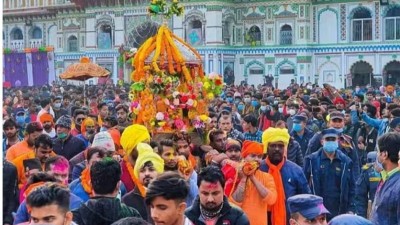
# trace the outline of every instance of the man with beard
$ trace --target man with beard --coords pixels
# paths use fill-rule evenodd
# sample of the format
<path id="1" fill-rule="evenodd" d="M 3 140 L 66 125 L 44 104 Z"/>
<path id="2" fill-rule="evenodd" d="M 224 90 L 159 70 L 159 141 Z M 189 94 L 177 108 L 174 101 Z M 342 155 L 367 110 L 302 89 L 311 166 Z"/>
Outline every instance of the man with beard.
<path id="1" fill-rule="evenodd" d="M 54 118 L 55 118 L 55 114 L 51 106 L 51 102 L 49 98 L 45 98 L 40 101 L 41 110 L 38 112 L 37 117 L 37 122 L 41 122 L 40 121 L 39 119 L 42 114 L 46 113 L 50 113 L 53 117 Z"/>
<path id="2" fill-rule="evenodd" d="M 80 139 L 84 142 L 85 146 L 85 148 L 89 147 L 90 143 L 90 141 L 93 137 L 95 134 L 95 122 L 92 118 L 88 117 L 82 122 L 81 127 L 81 133 L 76 136 L 76 137 Z"/>
<path id="3" fill-rule="evenodd" d="M 27 181 L 26 172 L 24 166 L 24 161 L 30 159 L 35 159 L 35 158 L 39 160 L 42 166 L 43 171 L 44 169 L 44 165 L 46 161 L 50 156 L 54 156 L 55 155 L 52 150 L 53 145 L 52 140 L 49 136 L 45 134 L 42 134 L 35 140 L 34 151 L 29 152 L 19 156 L 19 157 L 15 158 L 12 162 L 15 166 L 17 168 L 18 178 L 18 185 L 20 189 Z"/>
<path id="4" fill-rule="evenodd" d="M 118 123 L 119 129 L 123 129 L 132 124 L 128 119 L 129 108 L 125 105 L 124 104 L 120 104 L 115 107 Z"/>
<path id="5" fill-rule="evenodd" d="M 189 220 L 185 217 L 184 212 L 187 206 L 185 200 L 188 194 L 189 190 L 187 183 L 179 174 L 172 172 L 165 172 L 150 183 L 147 191 L 145 200 L 150 209 L 151 213 L 151 218 L 155 225 L 192 225 Z"/>
<path id="6" fill-rule="evenodd" d="M 150 208 L 146 205 L 145 201 L 146 191 L 149 186 L 150 182 L 154 181 L 158 175 L 161 175 L 164 171 L 164 162 L 162 158 L 156 153 L 151 151 L 140 152 L 134 168 L 135 175 L 139 180 L 138 185 L 130 192 L 123 196 L 122 201 L 125 204 L 138 210 L 142 218 L 151 223 L 153 223 L 150 212 Z M 138 145 L 146 145 L 148 144 L 141 143 Z"/>
<path id="7" fill-rule="evenodd" d="M 48 135 L 52 138 L 54 138 L 56 136 L 56 132 L 54 128 L 54 121 L 52 115 L 48 113 L 41 114 L 40 121 L 44 129 L 43 132 L 43 134 L 47 134 Z"/>
<path id="8" fill-rule="evenodd" d="M 4 152 L 3 156 L 5 156 L 6 151 L 12 146 L 23 140 L 23 138 L 18 135 L 18 126 L 15 121 L 11 119 L 8 119 L 4 122 L 3 127 L 3 131 L 5 135 L 4 139 L 3 140 L 3 152 Z"/>
<path id="9" fill-rule="evenodd" d="M 102 127 L 104 119 L 108 116 L 109 112 L 109 110 L 108 106 L 106 102 L 101 102 L 103 103 L 100 103 L 97 107 L 99 113 L 98 116 L 98 120 L 97 120 L 100 127 Z"/>
<path id="10" fill-rule="evenodd" d="M 226 149 L 225 153 L 230 160 L 238 162 L 241 160 L 241 145 L 239 141 L 232 139 L 228 138 L 226 142 Z"/>
<path id="11" fill-rule="evenodd" d="M 163 139 L 165 140 L 161 140 L 158 147 L 158 152 L 161 157 L 164 161 L 164 170 L 167 171 L 177 171 L 178 169 L 178 154 L 174 147 L 174 144 L 172 140 L 168 139 Z"/>
<path id="12" fill-rule="evenodd" d="M 222 171 L 217 167 L 213 166 L 209 166 L 202 169 L 198 176 L 199 195 L 191 207 L 186 210 L 185 215 L 193 224 L 199 225 L 214 224 L 219 225 L 223 224 L 238 225 L 250 225 L 249 221 L 245 213 L 240 209 L 230 205 L 227 197 L 224 197 L 225 180 Z"/>
<path id="13" fill-rule="evenodd" d="M 74 117 L 73 115 L 74 123 L 74 127 L 70 132 L 72 136 L 76 136 L 80 134 L 81 134 L 81 128 L 82 122 L 87 118 L 86 113 L 85 111 L 80 109 L 76 109 L 74 112 Z"/>
<path id="14" fill-rule="evenodd" d="M 287 149 L 290 137 L 287 129 L 273 128 L 269 128 L 263 132 L 263 138 L 264 151 L 267 150 L 267 158 L 261 162 L 260 169 L 261 171 L 266 172 L 272 175 L 275 182 L 277 193 L 277 201 L 271 208 L 271 215 L 268 215 L 269 224 L 288 224 L 290 217 L 289 210 L 287 206 L 287 199 L 292 196 L 299 194 L 308 194 L 311 192 L 306 179 L 301 168 L 297 165 L 287 159 Z"/>
<path id="15" fill-rule="evenodd" d="M 40 122 L 32 122 L 27 125 L 25 132 L 25 139 L 12 146 L 8 149 L 6 155 L 6 159 L 11 162 L 12 161 L 19 156 L 29 152 L 33 152 L 33 149 L 35 141 L 38 136 L 42 134 L 43 128 Z"/>

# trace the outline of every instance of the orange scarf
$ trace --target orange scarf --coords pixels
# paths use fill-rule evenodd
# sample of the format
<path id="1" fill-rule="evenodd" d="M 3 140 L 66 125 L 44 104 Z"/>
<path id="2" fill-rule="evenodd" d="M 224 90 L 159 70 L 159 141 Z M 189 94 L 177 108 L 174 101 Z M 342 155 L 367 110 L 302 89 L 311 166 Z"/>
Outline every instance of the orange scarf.
<path id="1" fill-rule="evenodd" d="M 138 178 L 135 177 L 134 173 L 134 169 L 132 165 L 130 163 L 127 158 L 127 156 L 124 157 L 126 167 L 133 182 L 138 189 L 141 196 L 144 197 L 146 196 L 146 192 L 144 187 L 141 183 Z"/>
<path id="2" fill-rule="evenodd" d="M 34 184 L 29 185 L 29 187 L 25 190 L 23 195 L 25 199 L 26 198 L 28 197 L 28 196 L 31 192 L 39 187 L 43 186 L 44 184 L 45 186 L 45 182 L 41 181 L 43 182 L 32 183 Z"/>
<path id="3" fill-rule="evenodd" d="M 91 197 L 93 196 L 93 191 L 92 187 L 90 183 L 90 172 L 89 168 L 85 168 L 82 172 L 80 177 L 82 186 L 86 193 Z"/>
<path id="4" fill-rule="evenodd" d="M 189 155 L 188 159 L 191 163 L 192 168 L 195 169 L 197 168 L 197 160 L 190 152 Z"/>
<path id="5" fill-rule="evenodd" d="M 285 193 L 282 179 L 280 171 L 285 162 L 285 158 L 276 166 L 269 161 L 269 158 L 266 158 L 266 163 L 269 167 L 269 169 L 268 173 L 271 174 L 274 179 L 276 187 L 277 193 L 277 198 L 276 202 L 271 208 L 272 219 L 271 220 L 273 225 L 286 225 L 286 212 L 285 197 Z"/>

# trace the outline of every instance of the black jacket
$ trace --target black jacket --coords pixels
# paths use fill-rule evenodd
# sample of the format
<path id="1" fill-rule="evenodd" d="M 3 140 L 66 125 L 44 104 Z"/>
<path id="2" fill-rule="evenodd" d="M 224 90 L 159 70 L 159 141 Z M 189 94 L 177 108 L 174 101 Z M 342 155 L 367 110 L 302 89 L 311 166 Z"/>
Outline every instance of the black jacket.
<path id="1" fill-rule="evenodd" d="M 304 160 L 300 144 L 292 137 L 290 137 L 287 153 L 287 159 L 297 164 L 298 166 L 303 167 Z"/>
<path id="2" fill-rule="evenodd" d="M 223 207 L 221 211 L 220 216 L 217 221 L 215 225 L 223 225 L 227 224 L 232 225 L 250 225 L 248 218 L 242 210 L 238 208 L 231 207 L 226 197 L 224 197 Z M 196 225 L 205 225 L 205 223 L 201 215 L 200 210 L 200 201 L 198 196 L 193 203 L 193 205 L 185 211 L 185 215 L 190 221 Z"/>
<path id="3" fill-rule="evenodd" d="M 123 196 L 122 201 L 122 202 L 128 206 L 133 208 L 137 210 L 143 219 L 153 224 L 153 221 L 152 221 L 149 207 L 146 206 L 145 200 L 140 194 L 139 190 L 135 187 L 133 190 Z"/>
<path id="4" fill-rule="evenodd" d="M 9 162 L 5 160 L 3 162 L 3 224 L 7 223 L 11 224 L 13 223 L 13 219 L 12 212 L 16 212 L 16 211 L 18 207 L 18 191 L 17 174 L 17 170 L 15 166 Z"/>
<path id="5" fill-rule="evenodd" d="M 109 225 L 118 220 L 127 217 L 135 217 L 142 218 L 138 212 L 138 211 L 121 203 L 119 199 L 115 198 L 107 197 L 96 197 L 89 200 L 79 208 L 72 211 L 73 215 L 73 221 L 80 225 Z"/>
<path id="6" fill-rule="evenodd" d="M 85 146 L 84 142 L 80 139 L 69 134 L 69 135 L 66 140 L 62 140 L 58 138 L 54 138 L 53 141 L 53 146 L 54 152 L 58 155 L 64 156 L 67 160 L 71 159 L 76 155 L 85 150 Z"/>

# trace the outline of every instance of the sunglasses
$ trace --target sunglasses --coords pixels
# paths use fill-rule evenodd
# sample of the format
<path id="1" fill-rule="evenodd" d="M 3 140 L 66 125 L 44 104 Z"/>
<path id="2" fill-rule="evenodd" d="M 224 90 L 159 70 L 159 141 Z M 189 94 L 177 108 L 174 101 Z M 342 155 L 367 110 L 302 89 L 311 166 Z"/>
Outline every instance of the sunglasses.
<path id="1" fill-rule="evenodd" d="M 77 118 L 76 121 L 81 122 L 86 118 Z"/>

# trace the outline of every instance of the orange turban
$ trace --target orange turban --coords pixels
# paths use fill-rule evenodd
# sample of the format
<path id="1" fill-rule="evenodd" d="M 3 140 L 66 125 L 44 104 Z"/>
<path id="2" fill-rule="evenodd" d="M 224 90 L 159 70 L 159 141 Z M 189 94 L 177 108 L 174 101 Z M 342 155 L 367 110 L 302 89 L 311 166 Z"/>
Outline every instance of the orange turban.
<path id="1" fill-rule="evenodd" d="M 87 118 L 83 120 L 81 127 L 81 132 L 82 134 L 86 133 L 86 127 L 89 126 L 95 126 L 95 122 L 92 118 L 88 117 Z"/>
<path id="2" fill-rule="evenodd" d="M 53 117 L 52 115 L 48 113 L 45 113 L 41 115 L 39 119 L 42 125 L 46 122 L 51 122 L 53 126 L 54 122 Z"/>
<path id="3" fill-rule="evenodd" d="M 388 85 L 386 88 L 386 91 L 390 93 L 394 91 L 394 87 L 392 85 Z"/>
<path id="4" fill-rule="evenodd" d="M 257 142 L 247 140 L 243 142 L 243 145 L 241 153 L 242 158 L 244 158 L 251 154 L 262 155 L 263 153 L 263 146 L 262 144 Z"/>

